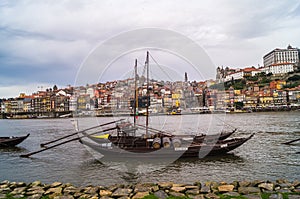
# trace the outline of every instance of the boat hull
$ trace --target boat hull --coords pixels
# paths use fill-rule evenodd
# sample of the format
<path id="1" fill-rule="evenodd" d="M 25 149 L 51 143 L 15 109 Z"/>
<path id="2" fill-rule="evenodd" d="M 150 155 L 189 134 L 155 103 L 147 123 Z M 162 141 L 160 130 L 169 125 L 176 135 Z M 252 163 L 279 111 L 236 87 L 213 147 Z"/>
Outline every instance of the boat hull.
<path id="1" fill-rule="evenodd" d="M 13 147 L 19 144 L 24 141 L 27 137 L 29 137 L 30 134 L 25 135 L 27 136 L 15 137 L 0 137 L 0 147 Z"/>
<path id="2" fill-rule="evenodd" d="M 220 155 L 225 154 L 235 149 L 243 144 L 250 139 L 253 135 L 246 138 L 235 138 L 228 140 L 221 141 L 214 144 L 204 144 L 206 143 L 198 144 L 194 144 L 187 146 L 183 146 L 176 148 L 172 147 L 166 148 L 155 149 L 151 147 L 132 147 L 120 148 L 111 143 L 104 143 L 100 144 L 95 142 L 87 137 L 83 138 L 80 142 L 94 151 L 101 154 L 104 159 L 111 160 L 123 160 L 142 159 L 151 161 L 156 160 L 175 160 L 181 158 L 202 158 L 208 155 Z"/>

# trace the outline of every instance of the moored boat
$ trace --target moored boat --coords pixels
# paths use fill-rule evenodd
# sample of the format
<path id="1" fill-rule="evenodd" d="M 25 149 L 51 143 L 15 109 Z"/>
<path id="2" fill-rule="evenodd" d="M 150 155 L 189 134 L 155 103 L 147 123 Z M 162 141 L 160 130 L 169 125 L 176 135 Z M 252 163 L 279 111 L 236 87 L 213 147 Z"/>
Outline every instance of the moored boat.
<path id="1" fill-rule="evenodd" d="M 161 141 L 163 139 L 156 140 L 151 138 L 147 139 L 141 139 L 136 141 L 140 144 L 135 144 L 131 146 L 126 146 L 120 141 L 120 145 L 116 145 L 109 141 L 100 143 L 96 141 L 96 139 L 90 136 L 84 136 L 81 140 L 82 143 L 96 152 L 101 154 L 106 159 L 118 160 L 131 158 L 135 159 L 171 159 L 198 157 L 203 157 L 207 155 L 221 155 L 229 152 L 235 149 L 240 146 L 253 137 L 254 133 L 248 137 L 244 138 L 233 138 L 225 140 L 220 140 L 215 143 L 204 142 L 200 143 L 193 143 L 195 144 L 181 142 L 176 145 L 174 141 L 175 141 L 176 137 L 170 139 L 170 145 L 166 147 Z"/>
<path id="2" fill-rule="evenodd" d="M 19 144 L 24 141 L 27 137 L 29 137 L 30 134 L 25 135 L 27 136 L 13 137 L 15 136 L 7 137 L 0 137 L 0 147 L 13 147 Z"/>

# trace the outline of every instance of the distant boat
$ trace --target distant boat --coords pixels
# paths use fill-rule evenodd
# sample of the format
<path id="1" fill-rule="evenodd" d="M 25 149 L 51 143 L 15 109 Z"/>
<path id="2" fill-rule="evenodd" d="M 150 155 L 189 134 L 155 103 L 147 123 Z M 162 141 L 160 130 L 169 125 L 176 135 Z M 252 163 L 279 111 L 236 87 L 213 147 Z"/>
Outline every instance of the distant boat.
<path id="1" fill-rule="evenodd" d="M 72 117 L 72 114 L 70 113 L 68 114 L 60 115 L 59 118 L 65 118 Z"/>
<path id="2" fill-rule="evenodd" d="M 14 136 L 8 137 L 0 137 L 0 147 L 13 147 L 19 144 L 24 141 L 27 137 L 29 137 L 30 134 L 25 135 L 27 136 L 15 137 Z"/>

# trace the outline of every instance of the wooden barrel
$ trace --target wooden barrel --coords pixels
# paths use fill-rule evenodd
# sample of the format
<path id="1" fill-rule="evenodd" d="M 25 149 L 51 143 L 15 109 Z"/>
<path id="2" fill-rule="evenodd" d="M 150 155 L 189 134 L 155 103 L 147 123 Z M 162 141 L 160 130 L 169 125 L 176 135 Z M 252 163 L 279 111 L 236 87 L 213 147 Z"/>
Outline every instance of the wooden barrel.
<path id="1" fill-rule="evenodd" d="M 165 148 L 169 148 L 171 144 L 170 139 L 171 138 L 165 137 L 164 136 L 162 140 L 163 144 L 164 149 Z"/>
<path id="2" fill-rule="evenodd" d="M 152 146 L 154 147 L 152 148 L 159 149 L 161 146 L 161 138 L 157 137 L 155 138 L 154 138 Z"/>
<path id="3" fill-rule="evenodd" d="M 174 148 L 182 147 L 181 146 L 181 140 L 180 139 L 175 137 L 176 138 L 172 138 L 172 143 Z"/>

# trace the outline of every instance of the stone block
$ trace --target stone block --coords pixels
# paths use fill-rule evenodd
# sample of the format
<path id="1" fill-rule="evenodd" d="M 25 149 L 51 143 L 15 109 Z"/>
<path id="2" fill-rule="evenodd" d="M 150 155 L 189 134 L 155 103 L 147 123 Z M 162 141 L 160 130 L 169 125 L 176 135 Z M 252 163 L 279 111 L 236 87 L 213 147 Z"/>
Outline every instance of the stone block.
<path id="1" fill-rule="evenodd" d="M 187 189 L 185 187 L 175 186 L 174 188 L 174 186 L 169 190 L 176 192 L 183 192 Z"/>
<path id="2" fill-rule="evenodd" d="M 218 186 L 218 191 L 221 192 L 232 192 L 234 188 L 234 185 L 220 185 L 222 186 Z"/>
<path id="3" fill-rule="evenodd" d="M 272 183 L 262 183 L 258 185 L 258 187 L 266 190 L 273 191 L 274 189 L 274 184 Z"/>
<path id="4" fill-rule="evenodd" d="M 149 192 L 138 192 L 131 198 L 134 199 L 139 199 L 144 198 L 144 197 L 149 195 Z"/>
<path id="5" fill-rule="evenodd" d="M 112 192 L 108 190 L 100 190 L 99 193 L 100 196 L 111 196 L 112 194 Z"/>
<path id="6" fill-rule="evenodd" d="M 260 193 L 260 188 L 256 187 L 239 187 L 238 190 L 239 193 L 245 195 L 251 194 L 254 193 Z"/>
<path id="7" fill-rule="evenodd" d="M 112 197 L 116 197 L 129 196 L 132 191 L 132 189 L 118 188 L 117 190 L 113 192 Z"/>

